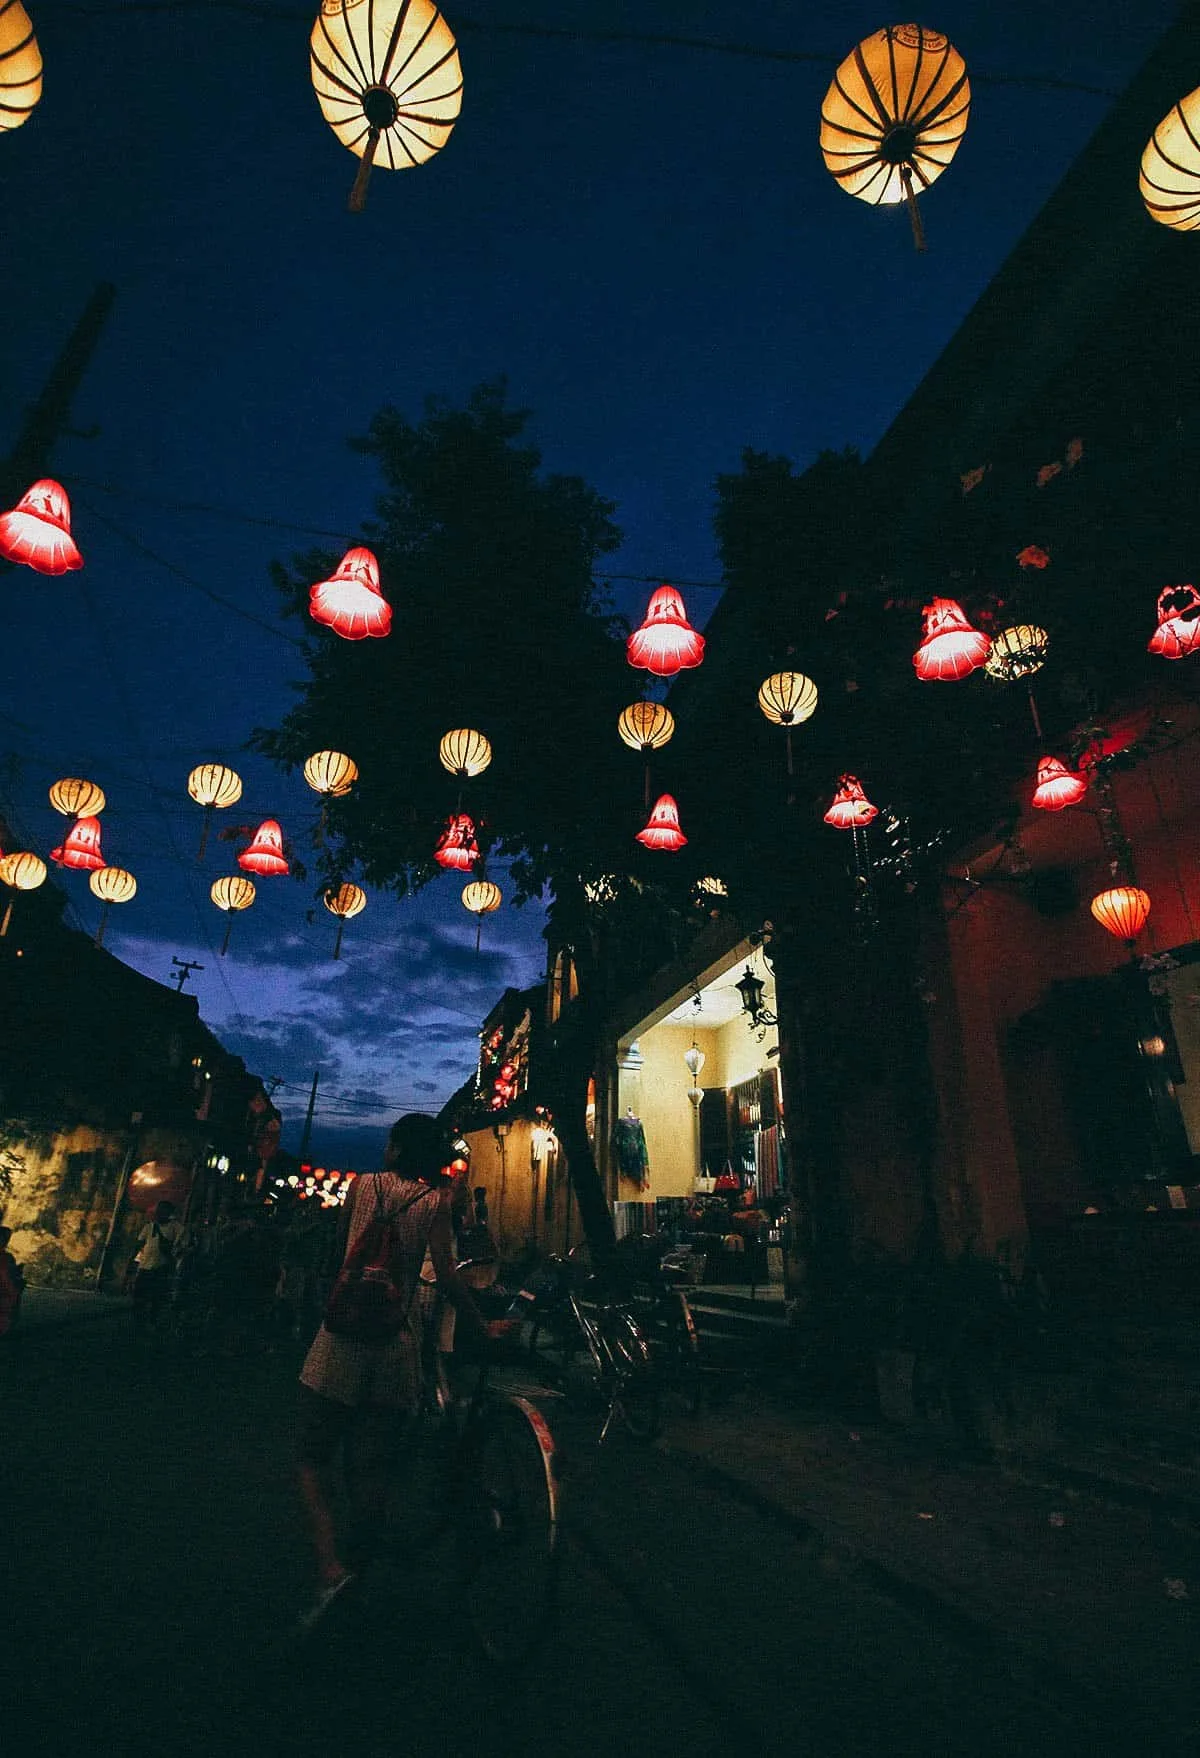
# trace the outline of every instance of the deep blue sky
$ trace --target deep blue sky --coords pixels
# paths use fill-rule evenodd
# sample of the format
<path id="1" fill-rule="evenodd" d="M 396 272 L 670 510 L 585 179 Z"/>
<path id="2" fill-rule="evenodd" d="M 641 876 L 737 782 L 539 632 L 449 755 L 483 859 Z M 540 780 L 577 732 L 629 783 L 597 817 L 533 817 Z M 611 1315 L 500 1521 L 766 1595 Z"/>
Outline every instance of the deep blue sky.
<path id="1" fill-rule="evenodd" d="M 369 1163 L 382 1126 L 401 1104 L 438 1105 L 472 1068 L 478 1022 L 505 984 L 532 982 L 544 962 L 536 909 L 491 918 L 479 960 L 451 877 L 403 905 L 377 898 L 348 929 L 344 961 L 330 961 L 335 925 L 300 883 L 265 880 L 224 961 L 207 885 L 231 858 L 225 845 L 194 866 L 199 816 L 182 785 L 193 762 L 224 753 L 248 779 L 236 823 L 274 814 L 299 841 L 316 796 L 237 749 L 253 725 L 279 719 L 298 671 L 296 648 L 214 604 L 130 543 L 131 536 L 200 584 L 280 628 L 267 563 L 310 542 L 292 523 L 352 534 L 372 506 L 373 474 L 344 444 L 385 400 L 416 414 L 427 392 L 458 396 L 500 373 L 533 418 L 548 467 L 582 474 L 616 502 L 625 538 L 614 572 L 713 581 L 712 483 L 749 444 L 807 461 L 821 446 L 873 445 L 1109 107 L 1104 97 L 985 81 L 984 76 L 1044 75 L 1119 90 L 1175 12 L 1170 0 L 999 6 L 964 0 L 924 16 L 959 46 L 975 82 L 971 125 L 955 163 L 924 202 L 931 250 L 917 257 L 902 212 L 866 209 L 833 186 L 815 147 L 820 100 L 838 59 L 890 17 L 875 5 L 681 2 L 473 0 L 463 17 L 721 38 L 826 57 L 795 65 L 664 47 L 542 41 L 462 29 L 465 107 L 447 149 L 425 168 L 375 176 L 364 215 L 344 211 L 355 164 L 321 120 L 307 77 L 307 22 L 207 7 L 28 3 L 46 60 L 46 96 L 28 126 L 0 139 L 0 205 L 5 217 L 1 451 L 96 281 L 115 280 L 119 299 L 74 411 L 98 437 L 65 439 L 54 462 L 73 499 L 86 572 L 57 582 L 8 573 L 0 705 L 0 795 L 40 850 L 62 834 L 45 794 L 57 773 L 90 775 L 108 790 L 105 855 L 138 874 L 140 896 L 110 923 L 108 945 L 140 970 L 167 979 L 172 953 L 205 963 L 194 983 L 207 1022 L 263 1076 L 278 1075 L 293 1149 L 313 1067 L 322 1069 L 315 1150 L 331 1163 Z M 78 876 L 64 878 L 83 926 L 94 927 L 98 906 Z M 420 639 L 398 607 L 394 639 Z M 700 618 L 712 609 L 712 591 L 689 595 Z M 1180 95 L 1200 82 L 1200 68 L 1181 71 Z"/>

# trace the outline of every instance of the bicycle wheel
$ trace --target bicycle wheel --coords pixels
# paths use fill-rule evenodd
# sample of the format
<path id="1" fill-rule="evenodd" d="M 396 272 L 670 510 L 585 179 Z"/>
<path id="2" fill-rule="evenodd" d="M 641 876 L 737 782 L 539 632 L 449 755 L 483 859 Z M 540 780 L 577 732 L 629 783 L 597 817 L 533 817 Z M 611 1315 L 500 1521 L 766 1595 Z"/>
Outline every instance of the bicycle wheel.
<path id="1" fill-rule="evenodd" d="M 615 1402 L 631 1435 L 638 1440 L 649 1441 L 657 1435 L 660 1424 L 660 1382 L 644 1333 L 628 1313 L 619 1309 L 606 1313 L 603 1323 L 603 1336 L 617 1379 Z"/>
<path id="2" fill-rule="evenodd" d="M 527 1660 L 541 1639 L 554 1607 L 558 1548 L 558 1489 L 553 1438 L 539 1410 L 525 1399 L 513 1395 L 491 1402 L 465 1435 L 456 1488 L 455 1537 L 459 1586 L 468 1623 L 484 1657 L 495 1665 L 512 1666 Z"/>
<path id="3" fill-rule="evenodd" d="M 549 1385 L 561 1385 L 565 1380 L 575 1350 L 570 1337 L 574 1327 L 568 1316 L 551 1313 L 534 1318 L 531 1325 L 528 1347 L 529 1356 L 536 1372 Z"/>

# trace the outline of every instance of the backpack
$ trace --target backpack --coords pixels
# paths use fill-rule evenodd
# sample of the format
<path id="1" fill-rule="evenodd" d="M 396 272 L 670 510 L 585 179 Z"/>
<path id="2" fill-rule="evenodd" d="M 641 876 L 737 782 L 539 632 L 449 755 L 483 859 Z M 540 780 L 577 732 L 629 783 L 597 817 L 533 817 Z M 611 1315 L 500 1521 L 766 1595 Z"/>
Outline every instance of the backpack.
<path id="1" fill-rule="evenodd" d="M 380 1345 L 394 1338 L 406 1325 L 414 1290 L 405 1290 L 396 1279 L 397 1242 L 393 1230 L 393 1220 L 384 1207 L 381 1184 L 377 1174 L 375 1188 L 376 1206 L 374 1215 L 345 1260 L 329 1294 L 324 1317 L 325 1328 L 334 1335 Z M 422 1189 L 395 1212 L 398 1216 L 429 1193 Z"/>

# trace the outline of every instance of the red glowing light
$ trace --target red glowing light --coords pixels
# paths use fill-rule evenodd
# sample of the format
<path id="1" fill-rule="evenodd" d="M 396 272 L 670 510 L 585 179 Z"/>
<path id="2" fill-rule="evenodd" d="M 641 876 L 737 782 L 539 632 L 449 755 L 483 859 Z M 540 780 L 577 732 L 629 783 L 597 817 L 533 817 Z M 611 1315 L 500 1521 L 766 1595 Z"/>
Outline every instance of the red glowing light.
<path id="1" fill-rule="evenodd" d="M 1148 651 L 1169 659 L 1182 659 L 1192 652 L 1200 641 L 1200 595 L 1192 584 L 1167 587 L 1160 593 L 1157 605 L 1158 625 L 1148 644 Z"/>
<path id="2" fill-rule="evenodd" d="M 1023 569 L 1029 569 L 1044 570 L 1049 566 L 1050 556 L 1044 549 L 1037 545 L 1028 545 L 1017 554 L 1015 559 Z"/>
<path id="3" fill-rule="evenodd" d="M 925 681 L 955 681 L 967 676 L 987 659 L 990 648 L 989 638 L 969 624 L 959 604 L 951 599 L 935 598 L 924 610 L 924 639 L 912 658 L 918 677 Z"/>
<path id="4" fill-rule="evenodd" d="M 57 865 L 78 870 L 98 871 L 106 865 L 101 849 L 101 828 L 99 819 L 92 816 L 84 816 L 76 819 L 60 847 L 51 850 L 50 857 Z"/>
<path id="5" fill-rule="evenodd" d="M 356 547 L 347 552 L 331 579 L 313 585 L 310 590 L 310 613 L 315 621 L 328 627 L 347 640 L 386 636 L 391 629 L 392 609 L 382 595 L 378 563 L 373 553 L 365 547 Z"/>
<path id="6" fill-rule="evenodd" d="M 266 876 L 279 876 L 288 874 L 289 866 L 284 853 L 282 828 L 277 821 L 269 819 L 261 823 L 250 845 L 237 856 L 238 863 L 244 870 Z"/>
<path id="7" fill-rule="evenodd" d="M 838 829 L 861 829 L 868 825 L 878 814 L 878 808 L 869 801 L 859 779 L 847 773 L 840 777 L 837 790 L 829 808 L 823 816 L 825 822 Z"/>
<path id="8" fill-rule="evenodd" d="M 71 535 L 69 501 L 63 486 L 51 479 L 40 479 L 29 488 L 15 508 L 0 516 L 0 555 L 12 562 L 24 564 L 43 574 L 58 575 L 83 566 L 82 557 Z"/>
<path id="9" fill-rule="evenodd" d="M 646 825 L 635 838 L 648 849 L 675 852 L 686 844 L 687 838 L 681 830 L 677 803 L 672 795 L 663 793 L 657 801 Z"/>
<path id="10" fill-rule="evenodd" d="M 664 584 L 652 594 L 644 622 L 627 640 L 627 658 L 630 665 L 638 669 L 644 669 L 659 677 L 671 677 L 683 669 L 698 667 L 703 659 L 705 640 L 688 622 L 683 600 L 678 590 Z"/>
<path id="11" fill-rule="evenodd" d="M 1132 943 L 1145 924 L 1151 909 L 1151 899 L 1145 891 L 1133 886 L 1118 886 L 1105 891 L 1093 898 L 1090 905 L 1091 913 L 1103 927 L 1117 938 Z"/>
<path id="12" fill-rule="evenodd" d="M 1070 772 L 1058 758 L 1048 755 L 1038 760 L 1037 780 L 1031 801 L 1032 806 L 1041 810 L 1058 811 L 1078 803 L 1087 794 L 1088 782 L 1084 776 Z"/>
<path id="13" fill-rule="evenodd" d="M 445 869 L 470 873 L 478 860 L 480 853 L 476 838 L 475 826 L 470 816 L 464 813 L 457 813 L 448 818 L 434 851 L 433 859 Z"/>

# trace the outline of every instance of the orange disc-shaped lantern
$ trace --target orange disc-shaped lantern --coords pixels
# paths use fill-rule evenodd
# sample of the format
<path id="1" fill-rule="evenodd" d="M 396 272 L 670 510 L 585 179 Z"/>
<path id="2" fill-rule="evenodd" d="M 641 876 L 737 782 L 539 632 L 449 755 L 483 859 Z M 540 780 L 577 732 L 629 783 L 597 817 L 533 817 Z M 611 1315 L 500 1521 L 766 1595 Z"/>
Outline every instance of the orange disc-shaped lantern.
<path id="1" fill-rule="evenodd" d="M 304 762 L 303 773 L 307 784 L 319 794 L 336 798 L 346 796 L 359 776 L 358 767 L 350 757 L 343 753 L 334 751 L 318 751 Z"/>
<path id="2" fill-rule="evenodd" d="M 386 636 L 391 629 L 392 611 L 381 591 L 379 567 L 375 555 L 364 546 L 348 550 L 331 579 L 313 585 L 310 590 L 310 613 L 315 621 L 328 627 L 347 640 Z"/>
<path id="3" fill-rule="evenodd" d="M 657 800 L 646 826 L 636 835 L 636 839 L 648 849 L 661 851 L 676 852 L 686 844 L 687 838 L 681 830 L 677 803 L 672 795 L 664 793 Z"/>
<path id="4" fill-rule="evenodd" d="M 448 870 L 468 872 L 475 866 L 480 854 L 473 822 L 469 815 L 457 812 L 448 818 L 435 848 L 433 858 L 439 865 Z"/>
<path id="5" fill-rule="evenodd" d="M 491 763 L 493 754 L 490 742 L 482 732 L 468 728 L 458 728 L 447 732 L 439 743 L 439 760 L 444 768 L 461 780 L 472 778 L 484 772 Z"/>
<path id="6" fill-rule="evenodd" d="M 1079 803 L 1087 793 L 1088 783 L 1083 775 L 1069 771 L 1057 757 L 1048 755 L 1040 758 L 1037 769 L 1037 778 L 1031 801 L 1032 806 L 1040 810 L 1057 811 Z"/>
<path id="7" fill-rule="evenodd" d="M 837 70 L 821 107 L 820 145 L 825 165 L 842 188 L 859 199 L 874 205 L 908 203 L 917 249 L 925 247 L 915 196 L 939 178 L 956 153 L 968 123 L 970 87 L 962 57 L 942 34 L 910 23 L 886 27 L 860 42 Z"/>
<path id="8" fill-rule="evenodd" d="M 878 808 L 869 801 L 859 779 L 847 773 L 840 777 L 837 790 L 829 808 L 823 816 L 825 822 L 838 829 L 859 829 L 869 825 L 878 814 Z"/>
<path id="9" fill-rule="evenodd" d="M 43 574 L 58 575 L 83 566 L 82 558 L 71 534 L 69 500 L 61 484 L 51 479 L 40 479 L 29 488 L 16 507 L 0 516 L 0 555 L 12 562 L 24 564 Z"/>
<path id="10" fill-rule="evenodd" d="M 68 777 L 58 781 L 49 789 L 49 801 L 53 808 L 62 815 L 70 817 L 89 816 L 98 816 L 106 805 L 106 796 L 98 785 L 85 779 Z"/>
<path id="11" fill-rule="evenodd" d="M 224 957 L 228 949 L 234 914 L 249 908 L 255 902 L 256 888 L 250 879 L 237 875 L 229 875 L 216 880 L 210 888 L 210 897 L 216 907 L 227 914 L 228 918 L 225 935 L 219 954 Z"/>
<path id="12" fill-rule="evenodd" d="M 1140 169 L 1139 189 L 1147 209 L 1153 219 L 1169 228 L 1190 231 L 1200 227 L 1200 87 L 1175 105 L 1155 130 L 1143 153 Z"/>
<path id="13" fill-rule="evenodd" d="M 924 639 L 914 654 L 913 661 L 918 677 L 925 681 L 953 681 L 963 678 L 987 661 L 991 645 L 987 636 L 971 627 L 958 603 L 950 599 L 936 598 L 924 610 Z"/>
<path id="14" fill-rule="evenodd" d="M 671 738 L 675 730 L 675 721 L 671 712 L 664 704 L 648 701 L 638 701 L 625 708 L 618 717 L 618 730 L 621 740 L 630 748 L 646 754 L 665 745 Z"/>
<path id="15" fill-rule="evenodd" d="M 322 896 L 325 908 L 340 919 L 333 956 L 335 960 L 339 958 L 345 921 L 359 914 L 365 909 L 367 900 L 365 891 L 351 883 L 344 883 L 338 887 L 327 889 Z"/>
<path id="16" fill-rule="evenodd" d="M 1200 595 L 1192 584 L 1166 587 L 1160 594 L 1157 605 L 1158 625 L 1148 644 L 1148 651 L 1169 659 L 1182 659 L 1192 652 L 1200 641 Z"/>
<path id="17" fill-rule="evenodd" d="M 14 130 L 25 122 L 40 98 L 42 91 L 42 59 L 30 19 L 20 0 L 0 0 L 0 132 Z"/>
<path id="18" fill-rule="evenodd" d="M 0 859 L 0 882 L 14 890 L 27 891 L 39 888 L 46 881 L 47 871 L 45 864 L 38 856 L 28 851 L 17 851 Z"/>
<path id="19" fill-rule="evenodd" d="M 76 820 L 59 848 L 51 850 L 51 859 L 57 864 L 70 869 L 96 871 L 104 867 L 106 863 L 101 852 L 101 828 L 99 819 L 94 816 L 83 816 Z"/>
<path id="20" fill-rule="evenodd" d="M 1116 938 L 1132 943 L 1145 925 L 1151 908 L 1151 899 L 1145 891 L 1135 886 L 1117 886 L 1104 891 L 1092 899 L 1090 909 L 1095 919 Z"/>
<path id="21" fill-rule="evenodd" d="M 282 828 L 277 821 L 269 819 L 261 823 L 250 845 L 237 856 L 238 864 L 246 871 L 265 876 L 281 876 L 289 873 L 289 866 L 284 852 Z"/>
<path id="22" fill-rule="evenodd" d="M 705 640 L 688 622 L 683 600 L 677 589 L 663 584 L 652 594 L 643 625 L 629 636 L 627 643 L 627 658 L 630 665 L 661 677 L 672 677 L 681 670 L 699 666 L 703 658 Z"/>

